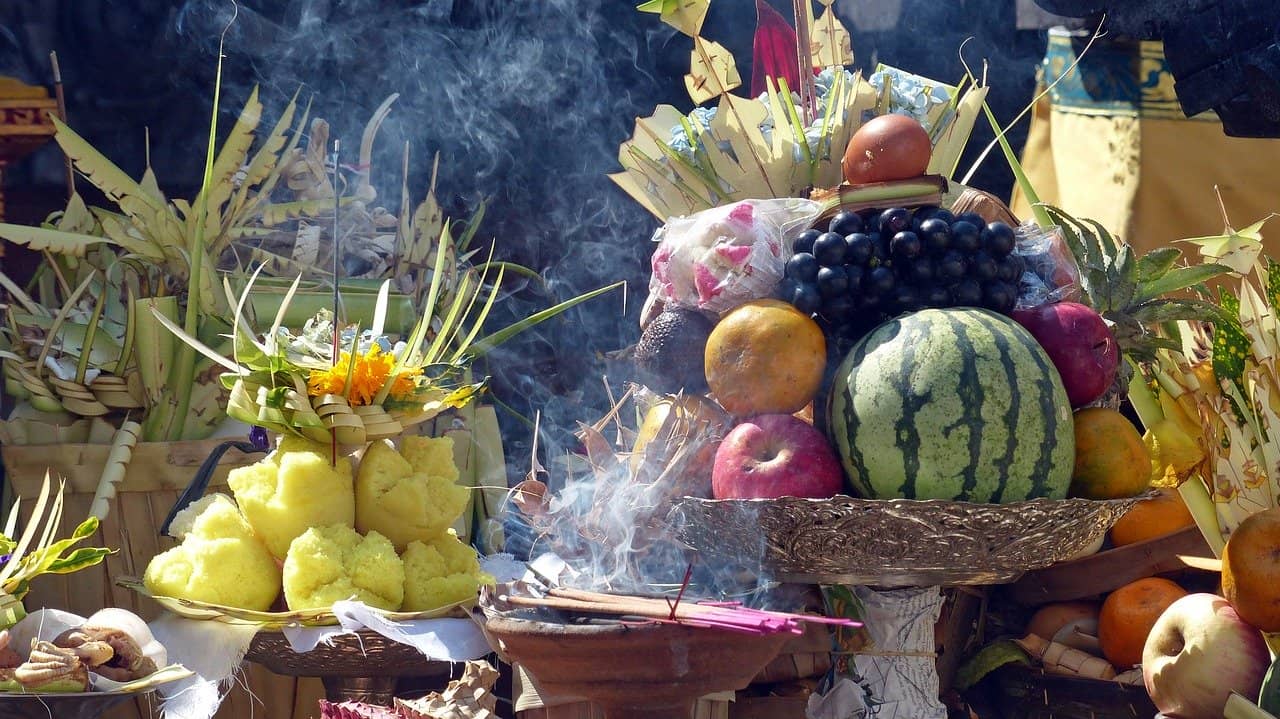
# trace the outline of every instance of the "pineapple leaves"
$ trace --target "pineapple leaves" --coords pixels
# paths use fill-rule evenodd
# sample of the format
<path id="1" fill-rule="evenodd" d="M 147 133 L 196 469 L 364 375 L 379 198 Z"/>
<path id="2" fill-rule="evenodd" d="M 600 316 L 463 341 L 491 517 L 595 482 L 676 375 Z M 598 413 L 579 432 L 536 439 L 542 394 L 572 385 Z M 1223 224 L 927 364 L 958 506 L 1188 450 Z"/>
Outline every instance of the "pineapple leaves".
<path id="1" fill-rule="evenodd" d="M 1151 251 L 1138 260 L 1137 267 L 1137 282 L 1150 282 L 1164 275 L 1173 269 L 1182 254 L 1179 249 L 1171 247 L 1161 247 Z"/>
<path id="2" fill-rule="evenodd" d="M 1182 320 L 1189 321 L 1210 321 L 1221 323 L 1230 319 L 1217 305 L 1200 300 L 1188 299 L 1153 299 L 1138 306 L 1129 313 L 1132 318 L 1143 324 L 1158 324 Z"/>
<path id="3" fill-rule="evenodd" d="M 1143 284 L 1136 298 L 1140 303 L 1165 294 L 1187 289 L 1224 274 L 1231 272 L 1231 268 L 1226 265 L 1214 263 L 1175 268 L 1171 269 L 1161 277 L 1152 280 Z"/>

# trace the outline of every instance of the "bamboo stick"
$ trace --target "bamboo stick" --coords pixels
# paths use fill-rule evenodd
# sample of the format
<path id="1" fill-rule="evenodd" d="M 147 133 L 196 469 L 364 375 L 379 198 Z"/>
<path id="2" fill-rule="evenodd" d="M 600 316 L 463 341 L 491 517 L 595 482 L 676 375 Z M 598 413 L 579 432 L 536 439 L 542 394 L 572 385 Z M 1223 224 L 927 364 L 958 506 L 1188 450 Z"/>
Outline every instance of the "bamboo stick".
<path id="1" fill-rule="evenodd" d="M 69 124 L 63 81 L 56 51 L 51 51 L 50 60 L 54 83 L 55 97 L 59 118 L 64 124 Z M 75 193 L 75 179 L 73 162 L 70 156 L 64 153 L 68 201 Z"/>

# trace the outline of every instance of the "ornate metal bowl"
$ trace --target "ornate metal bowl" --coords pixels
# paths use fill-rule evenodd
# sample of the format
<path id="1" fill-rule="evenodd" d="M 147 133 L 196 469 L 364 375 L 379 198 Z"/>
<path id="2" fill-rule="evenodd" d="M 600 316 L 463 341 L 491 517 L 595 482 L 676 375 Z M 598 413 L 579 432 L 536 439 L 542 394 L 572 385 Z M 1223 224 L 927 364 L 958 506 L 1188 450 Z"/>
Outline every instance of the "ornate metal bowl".
<path id="1" fill-rule="evenodd" d="M 1110 501 L 1040 499 L 1004 504 L 982 504 L 936 500 L 871 500 L 839 496 L 826 500 L 787 498 L 768 500 L 710 500 L 687 498 L 677 503 L 668 519 L 683 542 L 699 552 L 749 568 L 758 567 L 773 580 L 802 583 L 855 584 L 890 587 L 1001 584 L 1014 582 L 1023 574 L 1076 556 L 1096 542 L 1140 497 Z"/>

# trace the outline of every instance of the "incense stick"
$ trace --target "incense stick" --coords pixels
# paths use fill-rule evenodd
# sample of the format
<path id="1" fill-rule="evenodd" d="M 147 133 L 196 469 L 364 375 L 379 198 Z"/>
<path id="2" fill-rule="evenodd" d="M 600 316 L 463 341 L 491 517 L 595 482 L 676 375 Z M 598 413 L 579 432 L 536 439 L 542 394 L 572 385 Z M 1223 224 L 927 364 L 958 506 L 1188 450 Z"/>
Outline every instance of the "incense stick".
<path id="1" fill-rule="evenodd" d="M 340 141 L 336 138 L 333 143 L 333 173 L 334 211 L 331 247 L 332 261 L 333 302 L 333 332 L 332 365 L 337 366 L 340 357 L 339 288 L 339 264 L 340 246 L 339 223 L 340 204 L 339 183 Z M 336 425 L 330 428 L 331 440 L 331 466 L 336 467 L 337 453 Z M 355 362 L 354 354 L 350 361 Z"/>
<path id="2" fill-rule="evenodd" d="M 756 634 L 791 633 L 800 635 L 806 622 L 855 626 L 861 625 L 848 619 L 795 614 L 747 608 L 736 603 L 724 602 L 691 603 L 687 601 L 677 603 L 673 606 L 668 598 L 654 598 L 609 594 L 569 588 L 551 588 L 546 597 L 501 596 L 500 600 L 515 607 L 548 609 L 579 614 L 602 615 L 616 618 L 628 616 L 666 623 L 676 623 L 703 628 L 728 630 Z"/>
<path id="3" fill-rule="evenodd" d="M 799 74 L 799 90 L 804 123 L 806 127 L 814 121 L 814 113 L 816 108 L 812 53 L 808 19 L 811 12 L 810 0 L 793 0 L 793 11 L 797 35 L 797 54 Z"/>

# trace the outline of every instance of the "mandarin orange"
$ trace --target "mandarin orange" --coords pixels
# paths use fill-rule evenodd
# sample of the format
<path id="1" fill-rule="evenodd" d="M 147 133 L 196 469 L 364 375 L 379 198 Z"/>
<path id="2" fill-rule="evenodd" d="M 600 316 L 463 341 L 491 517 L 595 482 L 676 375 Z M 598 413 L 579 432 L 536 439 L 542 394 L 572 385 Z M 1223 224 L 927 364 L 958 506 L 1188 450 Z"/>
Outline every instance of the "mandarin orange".
<path id="1" fill-rule="evenodd" d="M 1177 584 L 1165 578 L 1151 577 L 1137 580 L 1114 591 L 1107 596 L 1100 611 L 1098 623 L 1098 638 L 1104 657 L 1121 671 L 1142 663 L 1143 651 L 1147 638 L 1159 617 L 1171 604 L 1188 593 Z"/>

